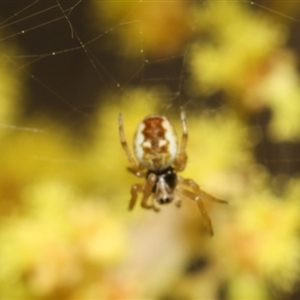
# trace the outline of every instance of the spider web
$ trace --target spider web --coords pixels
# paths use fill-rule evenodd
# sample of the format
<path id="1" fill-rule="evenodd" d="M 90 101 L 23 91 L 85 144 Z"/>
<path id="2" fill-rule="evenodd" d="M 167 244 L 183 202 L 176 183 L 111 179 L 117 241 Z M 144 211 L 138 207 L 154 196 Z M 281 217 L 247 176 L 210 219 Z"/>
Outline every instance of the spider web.
<path id="1" fill-rule="evenodd" d="M 90 1 L 4 1 L 0 2 L 1 20 L 0 29 L 1 33 L 0 42 L 11 46 L 7 49 L 2 46 L 1 60 L 12 69 L 16 76 L 21 76 L 26 84 L 24 90 L 22 112 L 15 121 L 0 124 L 1 130 L 6 132 L 17 131 L 27 131 L 33 134 L 47 135 L 48 127 L 30 127 L 23 121 L 42 113 L 47 115 L 52 119 L 65 125 L 73 134 L 57 134 L 63 139 L 69 139 L 80 144 L 84 144 L 85 126 L 93 121 L 95 112 L 106 100 L 99 101 L 98 94 L 123 94 L 128 87 L 140 87 L 163 86 L 167 87 L 166 94 L 159 95 L 169 99 L 162 110 L 166 113 L 174 106 L 184 105 L 197 108 L 199 104 L 191 100 L 186 88 L 189 48 L 192 41 L 187 41 L 184 47 L 174 53 L 153 57 L 146 52 L 144 47 L 145 33 L 143 29 L 143 22 L 133 13 L 148 2 L 130 2 L 117 19 L 110 20 L 98 31 L 90 24 L 95 22 L 88 14 Z M 299 173 L 300 163 L 298 156 L 300 145 L 292 142 L 276 143 L 269 141 L 264 134 L 269 117 L 269 112 L 254 115 L 252 126 L 257 127 L 263 137 L 256 150 L 258 161 L 268 167 L 272 173 Z M 288 22 L 292 31 L 290 45 L 295 48 L 299 47 L 296 42 L 300 24 L 300 18 L 273 8 L 263 1 L 240 1 L 254 10 L 265 13 L 279 22 Z M 122 55 L 121 44 L 112 42 L 117 33 L 132 24 L 138 24 L 136 35 L 138 40 L 135 47 L 130 49 L 131 55 Z M 214 94 L 205 105 L 217 110 L 225 104 Z M 206 5 L 207 1 L 190 1 L 190 5 Z M 10 51 L 15 44 L 19 47 L 18 51 Z M 47 153 L 38 156 L 47 161 Z M 116 120 L 111 120 L 111 127 L 114 128 Z M 107 43 L 112 43 L 112 48 L 107 47 Z M 57 157 L 58 162 L 66 159 Z"/>

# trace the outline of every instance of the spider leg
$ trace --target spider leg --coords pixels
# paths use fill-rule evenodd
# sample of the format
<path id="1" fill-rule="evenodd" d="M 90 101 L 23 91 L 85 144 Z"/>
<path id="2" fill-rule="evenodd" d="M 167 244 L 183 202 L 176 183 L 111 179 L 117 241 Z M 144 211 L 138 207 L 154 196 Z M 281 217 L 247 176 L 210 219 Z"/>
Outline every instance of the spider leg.
<path id="1" fill-rule="evenodd" d="M 152 192 L 154 186 L 156 182 L 156 175 L 152 173 L 153 174 L 150 174 L 145 184 L 136 184 L 132 185 L 131 190 L 131 199 L 129 205 L 129 210 L 133 209 L 136 203 L 138 197 L 138 193 L 143 193 L 143 197 L 141 202 L 141 206 L 146 209 L 152 209 L 157 212 L 160 210 L 153 205 L 154 204 L 150 205 L 147 203 L 151 195 L 153 195 Z M 153 196 L 151 199 L 153 200 Z"/>
<path id="2" fill-rule="evenodd" d="M 179 200 L 175 202 L 176 207 L 179 208 L 180 208 L 182 203 L 181 204 L 181 200 Z"/>
<path id="3" fill-rule="evenodd" d="M 180 114 L 182 126 L 183 134 L 182 132 L 181 144 L 176 158 L 174 164 L 175 168 L 177 171 L 181 171 L 184 170 L 187 161 L 186 148 L 188 137 L 188 130 L 187 125 L 185 112 L 183 108 L 181 108 L 181 114 Z"/>
<path id="4" fill-rule="evenodd" d="M 201 214 L 204 221 L 207 226 L 208 229 L 211 236 L 215 235 L 214 234 L 213 230 L 212 223 L 209 216 L 208 215 L 204 205 L 200 196 L 200 195 L 185 189 L 184 189 L 178 185 L 176 188 L 178 194 L 181 195 L 186 198 L 196 201 Z"/>
<path id="5" fill-rule="evenodd" d="M 138 177 L 142 177 L 143 175 L 141 171 L 142 171 L 143 167 L 139 165 L 136 161 L 136 160 L 130 151 L 125 137 L 124 127 L 123 123 L 123 119 L 122 114 L 119 114 L 118 123 L 119 121 L 119 132 L 121 144 L 127 156 L 131 166 L 129 169 L 129 171 L 133 173 Z"/>
<path id="6" fill-rule="evenodd" d="M 180 208 L 182 203 L 181 202 L 180 196 L 179 198 L 176 194 L 175 192 L 175 198 L 174 203 L 177 208 Z"/>
<path id="7" fill-rule="evenodd" d="M 153 210 L 156 212 L 159 212 L 160 210 L 160 209 L 156 207 L 154 199 L 155 199 L 155 197 L 153 194 L 151 199 L 152 201 Z"/>
<path id="8" fill-rule="evenodd" d="M 152 191 L 157 179 L 157 176 L 153 173 L 151 173 L 148 177 L 143 189 L 143 196 L 141 204 L 142 207 L 146 209 L 152 209 L 156 211 L 159 211 L 158 207 L 157 209 L 152 203 L 151 205 L 147 204 L 148 200 L 152 193 Z"/>
<path id="9" fill-rule="evenodd" d="M 227 201 L 222 200 L 216 198 L 201 190 L 198 184 L 192 180 L 190 179 L 185 179 L 179 176 L 177 177 L 178 183 L 178 185 L 176 189 L 177 189 L 180 195 L 180 193 L 184 196 L 190 199 L 197 201 L 197 204 L 200 210 L 202 216 L 209 229 L 211 235 L 213 235 L 213 230 L 211 221 L 207 213 L 203 202 L 202 199 L 206 199 L 212 201 L 227 204 Z M 181 187 L 180 185 L 186 186 L 190 188 L 192 191 L 190 191 Z"/>
<path id="10" fill-rule="evenodd" d="M 143 185 L 141 184 L 134 184 L 133 186 L 132 184 L 131 191 L 131 199 L 129 205 L 129 210 L 132 210 L 134 208 L 138 195 L 139 192 L 143 192 Z"/>
<path id="11" fill-rule="evenodd" d="M 218 202 L 221 203 L 225 204 L 229 203 L 227 201 L 216 198 L 200 189 L 199 185 L 194 181 L 190 179 L 186 179 L 179 177 L 178 178 L 178 182 L 191 188 L 193 192 L 199 195 L 200 195 L 201 198 L 204 198 L 210 201 Z"/>

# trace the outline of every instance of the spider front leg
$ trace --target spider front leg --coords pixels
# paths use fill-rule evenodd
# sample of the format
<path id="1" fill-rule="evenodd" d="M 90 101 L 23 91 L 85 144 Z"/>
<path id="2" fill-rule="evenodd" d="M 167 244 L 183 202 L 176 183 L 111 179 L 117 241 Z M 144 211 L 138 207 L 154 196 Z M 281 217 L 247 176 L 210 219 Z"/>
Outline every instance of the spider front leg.
<path id="1" fill-rule="evenodd" d="M 181 200 L 179 199 L 175 201 L 175 206 L 178 208 L 182 207 L 181 206 Z"/>
<path id="2" fill-rule="evenodd" d="M 150 173 L 144 186 L 143 192 L 143 196 L 141 204 L 142 207 L 146 209 L 152 209 L 156 211 L 159 211 L 158 207 L 157 209 L 152 203 L 151 205 L 147 204 L 148 200 L 152 193 L 153 188 L 156 183 L 157 177 L 154 173 Z"/>
<path id="3" fill-rule="evenodd" d="M 178 193 L 189 199 L 196 201 L 199 209 L 203 218 L 205 223 L 206 223 L 208 228 L 211 235 L 213 235 L 213 229 L 211 221 L 208 215 L 203 202 L 202 199 L 209 199 L 207 200 L 223 203 L 227 203 L 227 201 L 221 200 L 214 197 L 201 190 L 198 184 L 193 181 L 194 180 L 188 179 L 184 179 L 180 177 L 177 178 L 178 182 L 178 186 L 177 187 Z M 190 188 L 192 191 L 182 188 L 180 185 L 186 186 Z"/>
<path id="4" fill-rule="evenodd" d="M 196 201 L 201 214 L 204 221 L 208 229 L 211 236 L 213 236 L 214 232 L 213 231 L 212 223 L 209 216 L 208 215 L 204 205 L 200 196 L 200 195 L 190 191 L 183 188 L 178 185 L 176 188 L 178 194 L 186 198 Z"/>
<path id="5" fill-rule="evenodd" d="M 200 198 L 204 198 L 208 200 L 225 204 L 229 204 L 228 203 L 227 201 L 216 198 L 200 189 L 199 185 L 194 181 L 190 179 L 186 179 L 179 177 L 178 176 L 178 181 L 182 184 L 187 186 L 191 188 L 193 192 L 201 196 L 200 197 Z"/>
<path id="6" fill-rule="evenodd" d="M 158 211 L 160 210 L 153 205 L 154 204 L 149 204 L 147 203 L 149 199 L 152 194 L 152 191 L 157 179 L 155 174 L 151 173 L 148 177 L 147 181 L 144 185 L 140 184 L 136 184 L 131 187 L 131 198 L 129 206 L 129 210 L 133 209 L 137 199 L 138 195 L 138 193 L 143 193 L 142 201 L 141 202 L 141 206 L 146 209 L 153 209 L 154 211 Z"/>
<path id="7" fill-rule="evenodd" d="M 129 208 L 127 209 L 132 210 L 134 208 L 136 201 L 138 197 L 138 193 L 139 193 L 143 192 L 144 188 L 143 190 L 143 185 L 141 184 L 134 184 L 136 185 L 132 185 L 131 190 L 131 199 L 129 204 Z"/>

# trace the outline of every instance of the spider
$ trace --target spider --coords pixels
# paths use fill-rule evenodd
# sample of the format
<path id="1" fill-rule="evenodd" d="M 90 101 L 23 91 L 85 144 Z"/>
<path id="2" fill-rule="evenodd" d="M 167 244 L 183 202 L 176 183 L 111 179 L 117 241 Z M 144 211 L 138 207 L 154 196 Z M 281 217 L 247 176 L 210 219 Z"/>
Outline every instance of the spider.
<path id="1" fill-rule="evenodd" d="M 159 204 L 165 204 L 174 201 L 177 206 L 180 207 L 182 197 L 196 201 L 204 221 L 211 235 L 213 235 L 213 227 L 202 200 L 205 199 L 222 203 L 227 203 L 226 201 L 218 199 L 201 190 L 198 184 L 191 179 L 184 179 L 176 174 L 184 170 L 187 162 L 186 148 L 188 137 L 188 131 L 185 112 L 181 109 L 182 138 L 180 146 L 178 148 L 177 135 L 174 128 L 165 116 L 157 115 L 151 115 L 147 117 L 138 124 L 133 142 L 135 157 L 130 151 L 125 137 L 122 114 L 119 115 L 119 131 L 121 144 L 127 156 L 130 163 L 129 171 L 138 177 L 145 177 L 146 180 L 144 184 L 134 184 L 131 188 L 131 199 L 129 205 L 129 210 L 133 209 L 136 203 L 138 197 L 138 193 L 142 193 L 142 197 L 141 206 L 146 209 L 151 209 L 157 212 L 159 211 L 156 202 Z"/>

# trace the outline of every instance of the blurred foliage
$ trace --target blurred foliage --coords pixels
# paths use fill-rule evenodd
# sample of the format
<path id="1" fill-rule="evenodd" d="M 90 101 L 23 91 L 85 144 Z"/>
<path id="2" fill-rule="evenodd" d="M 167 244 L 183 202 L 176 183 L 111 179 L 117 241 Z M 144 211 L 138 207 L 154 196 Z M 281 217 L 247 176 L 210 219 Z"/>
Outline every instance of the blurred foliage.
<path id="1" fill-rule="evenodd" d="M 139 51 L 146 51 L 148 56 L 156 57 L 175 55 L 179 51 L 183 51 L 190 36 L 190 29 L 191 25 L 188 16 L 191 5 L 190 1 L 177 1 L 173 2 L 163 1 L 159 2 L 155 1 L 148 1 L 140 5 L 139 0 L 133 1 L 122 1 L 117 4 L 114 2 L 109 2 L 96 1 L 91 3 L 93 13 L 89 12 L 89 17 L 92 17 L 92 23 L 97 31 L 102 30 L 115 24 L 116 20 L 122 20 L 120 28 L 115 32 L 116 39 L 110 41 L 107 46 L 113 47 L 116 52 L 121 51 L 122 55 L 137 56 Z"/>
<path id="2" fill-rule="evenodd" d="M 9 61 L 5 59 L 0 59 L 0 78 L 1 82 L 0 87 L 0 104 L 1 102 L 0 111 L 0 140 L 7 131 L 4 129 L 10 129 L 4 126 L 20 114 L 20 110 L 22 106 L 18 103 L 21 101 L 21 93 L 24 91 L 21 82 L 24 78 L 20 76 L 19 72 L 14 72 L 12 68 L 13 64 Z M 1 53 L 5 53 L 7 52 L 13 54 L 17 54 L 17 49 L 9 44 L 9 46 L 4 43 L 1 43 L 0 50 Z M 0 37 L 1 39 L 1 32 Z"/>
<path id="3" fill-rule="evenodd" d="M 228 101 L 235 105 L 237 110 L 244 113 L 269 108 L 273 114 L 269 127 L 269 132 L 272 138 L 277 141 L 288 141 L 299 140 L 300 134 L 300 107 L 298 103 L 300 95 L 299 80 L 295 55 L 292 51 L 285 46 L 288 36 L 288 31 L 286 27 L 267 18 L 260 12 L 253 11 L 237 2 L 224 2 L 216 4 L 210 1 L 206 8 L 195 10 L 196 17 L 198 21 L 196 28 L 201 38 L 193 45 L 191 56 L 191 69 L 193 77 L 193 90 L 203 95 L 222 90 L 226 93 Z"/>
<path id="4" fill-rule="evenodd" d="M 127 159 L 120 145 L 117 121 L 118 114 L 122 112 L 127 140 L 130 146 L 137 123 L 148 114 L 165 113 L 181 135 L 179 108 L 164 99 L 166 88 L 162 86 L 144 87 L 129 87 L 121 94 L 102 94 L 96 99 L 103 103 L 89 129 L 91 139 L 85 145 L 59 123 L 42 116 L 27 119 L 16 118 L 21 106 L 22 80 L 14 75 L 14 69 L 0 63 L 0 117 L 2 125 L 0 167 L 0 299 L 221 299 L 272 299 L 271 287 L 275 287 L 276 291 L 290 293 L 299 279 L 300 256 L 299 177 L 273 176 L 265 167 L 256 163 L 255 148 L 261 137 L 248 121 L 249 115 L 266 108 L 271 110 L 272 118 L 268 125 L 271 140 L 295 142 L 300 136 L 299 75 L 293 50 L 287 47 L 288 29 L 264 15 L 263 11 L 251 9 L 249 3 L 213 1 L 202 5 L 184 1 L 168 3 L 152 2 L 126 2 L 92 1 L 91 6 L 94 25 L 102 28 L 107 22 L 118 23 L 129 9 L 134 21 L 123 27 L 114 38 L 124 49 L 124 56 L 132 57 L 132 50 L 142 49 L 153 57 L 171 56 L 181 51 L 182 47 L 191 46 L 185 56 L 190 72 L 187 80 L 192 104 L 197 102 L 200 96 L 207 96 L 219 91 L 225 92 L 226 105 L 213 110 L 191 111 L 186 104 L 189 134 L 187 167 L 182 176 L 194 179 L 207 192 L 228 201 L 229 205 L 205 203 L 214 226 L 215 236 L 210 239 L 195 204 L 187 201 L 179 211 L 174 205 L 164 207 L 158 215 L 138 207 L 130 214 L 127 210 L 131 184 L 143 181 L 126 172 Z M 4 125 L 8 122 L 15 125 L 11 132 Z M 98 25 L 96 21 L 99 15 L 104 16 Z"/>

